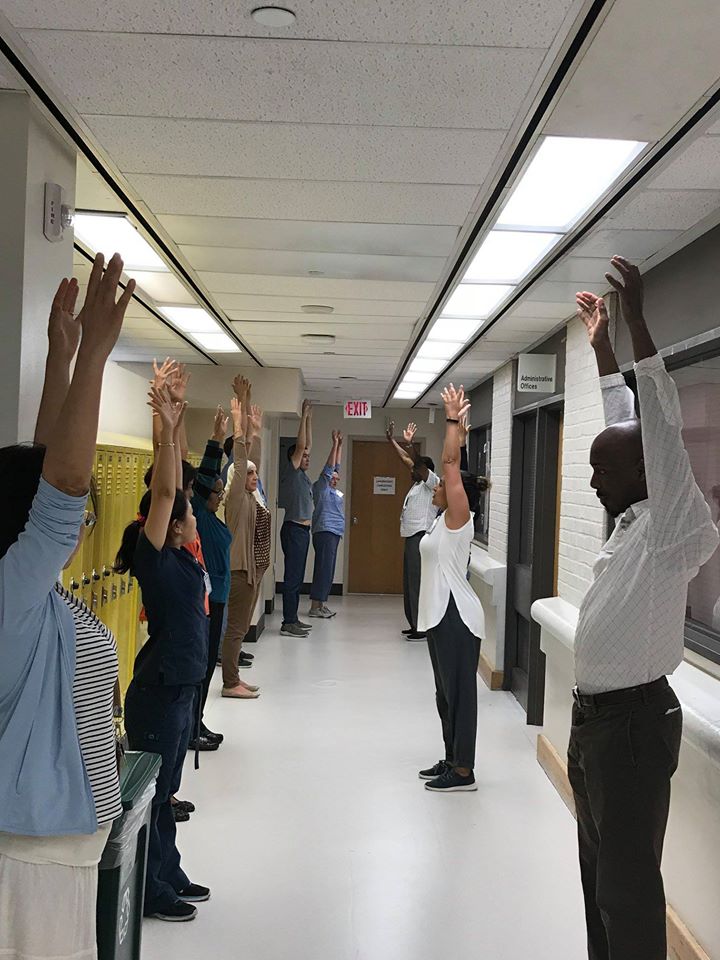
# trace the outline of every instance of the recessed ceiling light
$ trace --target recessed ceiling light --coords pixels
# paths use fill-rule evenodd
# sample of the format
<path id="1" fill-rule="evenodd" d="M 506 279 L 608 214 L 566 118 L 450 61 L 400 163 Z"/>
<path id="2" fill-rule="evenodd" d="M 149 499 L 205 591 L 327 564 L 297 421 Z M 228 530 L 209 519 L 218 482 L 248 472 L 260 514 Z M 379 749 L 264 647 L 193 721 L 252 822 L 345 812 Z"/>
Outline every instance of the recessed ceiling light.
<path id="1" fill-rule="evenodd" d="M 161 306 L 161 312 L 178 327 L 185 332 L 194 333 L 216 333 L 220 332 L 218 324 L 205 309 L 198 307 L 174 306 Z"/>
<path id="2" fill-rule="evenodd" d="M 334 311 L 334 307 L 329 305 L 315 304 L 305 304 L 300 306 L 301 311 L 307 314 L 332 314 Z"/>
<path id="3" fill-rule="evenodd" d="M 481 321 L 475 318 L 441 317 L 436 319 L 428 335 L 428 341 L 438 340 L 462 344 L 466 342 L 476 331 Z"/>
<path id="4" fill-rule="evenodd" d="M 420 348 L 417 354 L 418 358 L 433 358 L 448 361 L 458 352 L 459 344 L 445 341 L 435 340 L 426 340 Z"/>
<path id="5" fill-rule="evenodd" d="M 166 264 L 124 214 L 89 213 L 80 211 L 75 214 L 73 222 L 74 232 L 78 239 L 95 253 L 103 252 L 108 260 L 117 251 L 123 259 L 125 272 L 132 270 L 164 272 L 169 271 Z"/>
<path id="6" fill-rule="evenodd" d="M 271 27 L 287 27 L 293 25 L 296 19 L 295 13 L 287 8 L 271 6 L 262 6 L 254 9 L 251 13 L 252 18 L 258 23 L 264 26 Z"/>
<path id="7" fill-rule="evenodd" d="M 504 283 L 518 283 L 545 255 L 562 238 L 562 234 L 554 233 L 493 230 L 487 236 L 475 256 L 463 278 L 464 281 L 470 281 Z"/>
<path id="8" fill-rule="evenodd" d="M 219 353 L 241 352 L 241 348 L 226 334 L 222 332 L 216 332 L 214 333 L 193 333 L 192 335 L 197 342 L 204 348 L 212 352 Z"/>
<path id="9" fill-rule="evenodd" d="M 455 290 L 442 311 L 443 316 L 487 318 L 514 289 L 512 285 L 461 283 Z"/>

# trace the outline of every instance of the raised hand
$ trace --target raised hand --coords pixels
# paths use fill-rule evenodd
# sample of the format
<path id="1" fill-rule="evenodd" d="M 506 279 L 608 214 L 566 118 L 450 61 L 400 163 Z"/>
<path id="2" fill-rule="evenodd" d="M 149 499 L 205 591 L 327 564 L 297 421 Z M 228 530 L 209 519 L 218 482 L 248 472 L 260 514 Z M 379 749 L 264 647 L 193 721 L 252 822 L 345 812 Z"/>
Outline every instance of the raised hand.
<path id="1" fill-rule="evenodd" d="M 167 357 L 159 367 L 157 359 L 153 359 L 153 367 L 154 377 L 151 383 L 156 389 L 161 390 L 165 388 L 169 377 L 177 370 L 178 366 L 177 362 Z"/>
<path id="2" fill-rule="evenodd" d="M 403 432 L 404 441 L 409 444 L 413 442 L 414 437 L 417 431 L 417 424 L 410 422 Z"/>
<path id="3" fill-rule="evenodd" d="M 394 430 L 395 426 L 394 421 L 391 420 L 388 425 L 386 432 L 386 438 L 390 441 L 394 441 Z"/>
<path id="4" fill-rule="evenodd" d="M 250 381 L 242 375 L 238 375 L 232 380 L 232 385 L 235 395 L 241 402 L 246 399 L 251 388 Z"/>
<path id="5" fill-rule="evenodd" d="M 302 406 L 302 416 L 312 416 L 312 402 L 308 399 L 304 399 Z"/>
<path id="6" fill-rule="evenodd" d="M 343 444 L 344 437 L 342 432 L 338 430 L 337 433 L 337 443 L 339 447 Z"/>
<path id="7" fill-rule="evenodd" d="M 466 446 L 467 438 L 471 429 L 471 425 L 469 421 L 469 411 L 466 410 L 459 418 L 460 446 Z"/>
<path id="8" fill-rule="evenodd" d="M 262 432 L 263 416 L 263 411 L 258 405 L 252 404 L 248 414 L 248 422 L 254 436 L 258 436 Z"/>
<path id="9" fill-rule="evenodd" d="M 585 291 L 576 293 L 577 315 L 582 321 L 586 328 L 590 344 L 595 348 L 609 342 L 609 319 L 604 299 L 590 292 Z"/>
<path id="10" fill-rule="evenodd" d="M 636 324 L 644 324 L 643 307 L 644 294 L 642 277 L 638 267 L 622 256 L 616 256 L 611 259 L 611 264 L 620 275 L 620 281 L 611 273 L 604 274 L 607 280 L 619 296 L 622 314 L 625 321 L 629 326 Z"/>
<path id="11" fill-rule="evenodd" d="M 225 438 L 229 421 L 229 417 L 225 413 L 221 405 L 218 405 L 214 420 L 213 439 L 219 443 L 222 444 Z"/>
<path id="12" fill-rule="evenodd" d="M 468 413 L 470 406 L 470 400 L 465 397 L 464 392 L 464 387 L 461 385 L 457 390 L 452 383 L 442 391 L 442 397 L 445 408 L 446 418 L 460 421 L 463 416 Z"/>
<path id="13" fill-rule="evenodd" d="M 84 361 L 91 357 L 104 363 L 115 346 L 121 330 L 125 312 L 135 289 L 135 280 L 129 280 L 127 286 L 116 302 L 117 289 L 123 270 L 123 262 L 119 254 L 114 254 L 103 274 L 104 256 L 99 252 L 95 258 L 88 285 L 85 301 L 77 319 L 82 332 L 80 351 Z"/>
<path id="14" fill-rule="evenodd" d="M 177 403 L 184 403 L 187 389 L 191 375 L 186 369 L 186 364 L 177 364 L 175 369 L 169 376 L 167 380 L 167 385 L 171 399 Z"/>
<path id="15" fill-rule="evenodd" d="M 81 327 L 79 320 L 75 318 L 74 312 L 79 289 L 77 279 L 62 279 L 55 296 L 51 308 L 48 327 L 49 350 L 69 364 L 76 352 L 80 341 Z"/>
<path id="16" fill-rule="evenodd" d="M 148 394 L 149 398 L 148 404 L 152 409 L 154 417 L 158 417 L 161 423 L 163 435 L 172 435 L 182 421 L 186 407 L 185 403 L 177 403 L 172 400 L 167 387 L 159 388 L 152 386 Z"/>

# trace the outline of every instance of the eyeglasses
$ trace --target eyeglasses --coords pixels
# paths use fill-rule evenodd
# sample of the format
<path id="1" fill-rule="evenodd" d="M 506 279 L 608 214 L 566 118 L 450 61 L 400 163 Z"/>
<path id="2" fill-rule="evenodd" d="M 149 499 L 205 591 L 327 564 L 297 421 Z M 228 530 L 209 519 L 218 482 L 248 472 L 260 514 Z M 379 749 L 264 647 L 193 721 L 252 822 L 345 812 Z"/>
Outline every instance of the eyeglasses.
<path id="1" fill-rule="evenodd" d="M 84 516 L 83 523 L 87 531 L 88 532 L 92 531 L 96 524 L 97 520 L 96 514 L 92 511 L 86 510 Z"/>

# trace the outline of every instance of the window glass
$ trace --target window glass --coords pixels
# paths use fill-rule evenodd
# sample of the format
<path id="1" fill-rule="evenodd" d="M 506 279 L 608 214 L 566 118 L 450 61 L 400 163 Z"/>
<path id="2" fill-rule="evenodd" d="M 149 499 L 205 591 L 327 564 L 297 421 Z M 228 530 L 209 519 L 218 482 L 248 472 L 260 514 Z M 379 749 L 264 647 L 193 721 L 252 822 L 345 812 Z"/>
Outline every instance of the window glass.
<path id="1" fill-rule="evenodd" d="M 469 440 L 468 455 L 469 470 L 476 475 L 490 477 L 490 460 L 491 430 L 490 425 L 472 430 Z M 488 544 L 488 534 L 490 491 L 487 491 L 480 496 L 479 506 L 474 518 L 475 532 L 475 539 L 484 544 Z"/>
<path id="2" fill-rule="evenodd" d="M 678 388 L 684 425 L 683 435 L 696 481 L 711 509 L 713 520 L 717 523 L 720 512 L 720 357 L 698 363 L 670 372 Z M 687 607 L 688 619 L 720 633 L 720 551 L 716 551 L 712 558 L 701 568 L 697 576 L 689 585 Z"/>

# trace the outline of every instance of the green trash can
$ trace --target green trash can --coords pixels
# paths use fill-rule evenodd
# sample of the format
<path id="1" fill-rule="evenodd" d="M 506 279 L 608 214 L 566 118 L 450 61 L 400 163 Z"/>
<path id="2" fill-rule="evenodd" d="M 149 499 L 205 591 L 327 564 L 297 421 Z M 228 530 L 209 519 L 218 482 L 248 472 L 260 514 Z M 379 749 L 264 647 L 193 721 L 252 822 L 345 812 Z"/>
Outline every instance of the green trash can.
<path id="1" fill-rule="evenodd" d="M 141 951 L 141 935 L 147 852 L 152 803 L 161 759 L 159 755 L 143 752 L 127 752 L 122 762 L 120 774 L 120 784 L 123 814 L 115 820 L 99 864 L 97 911 L 97 934 L 98 960 L 139 960 Z"/>

